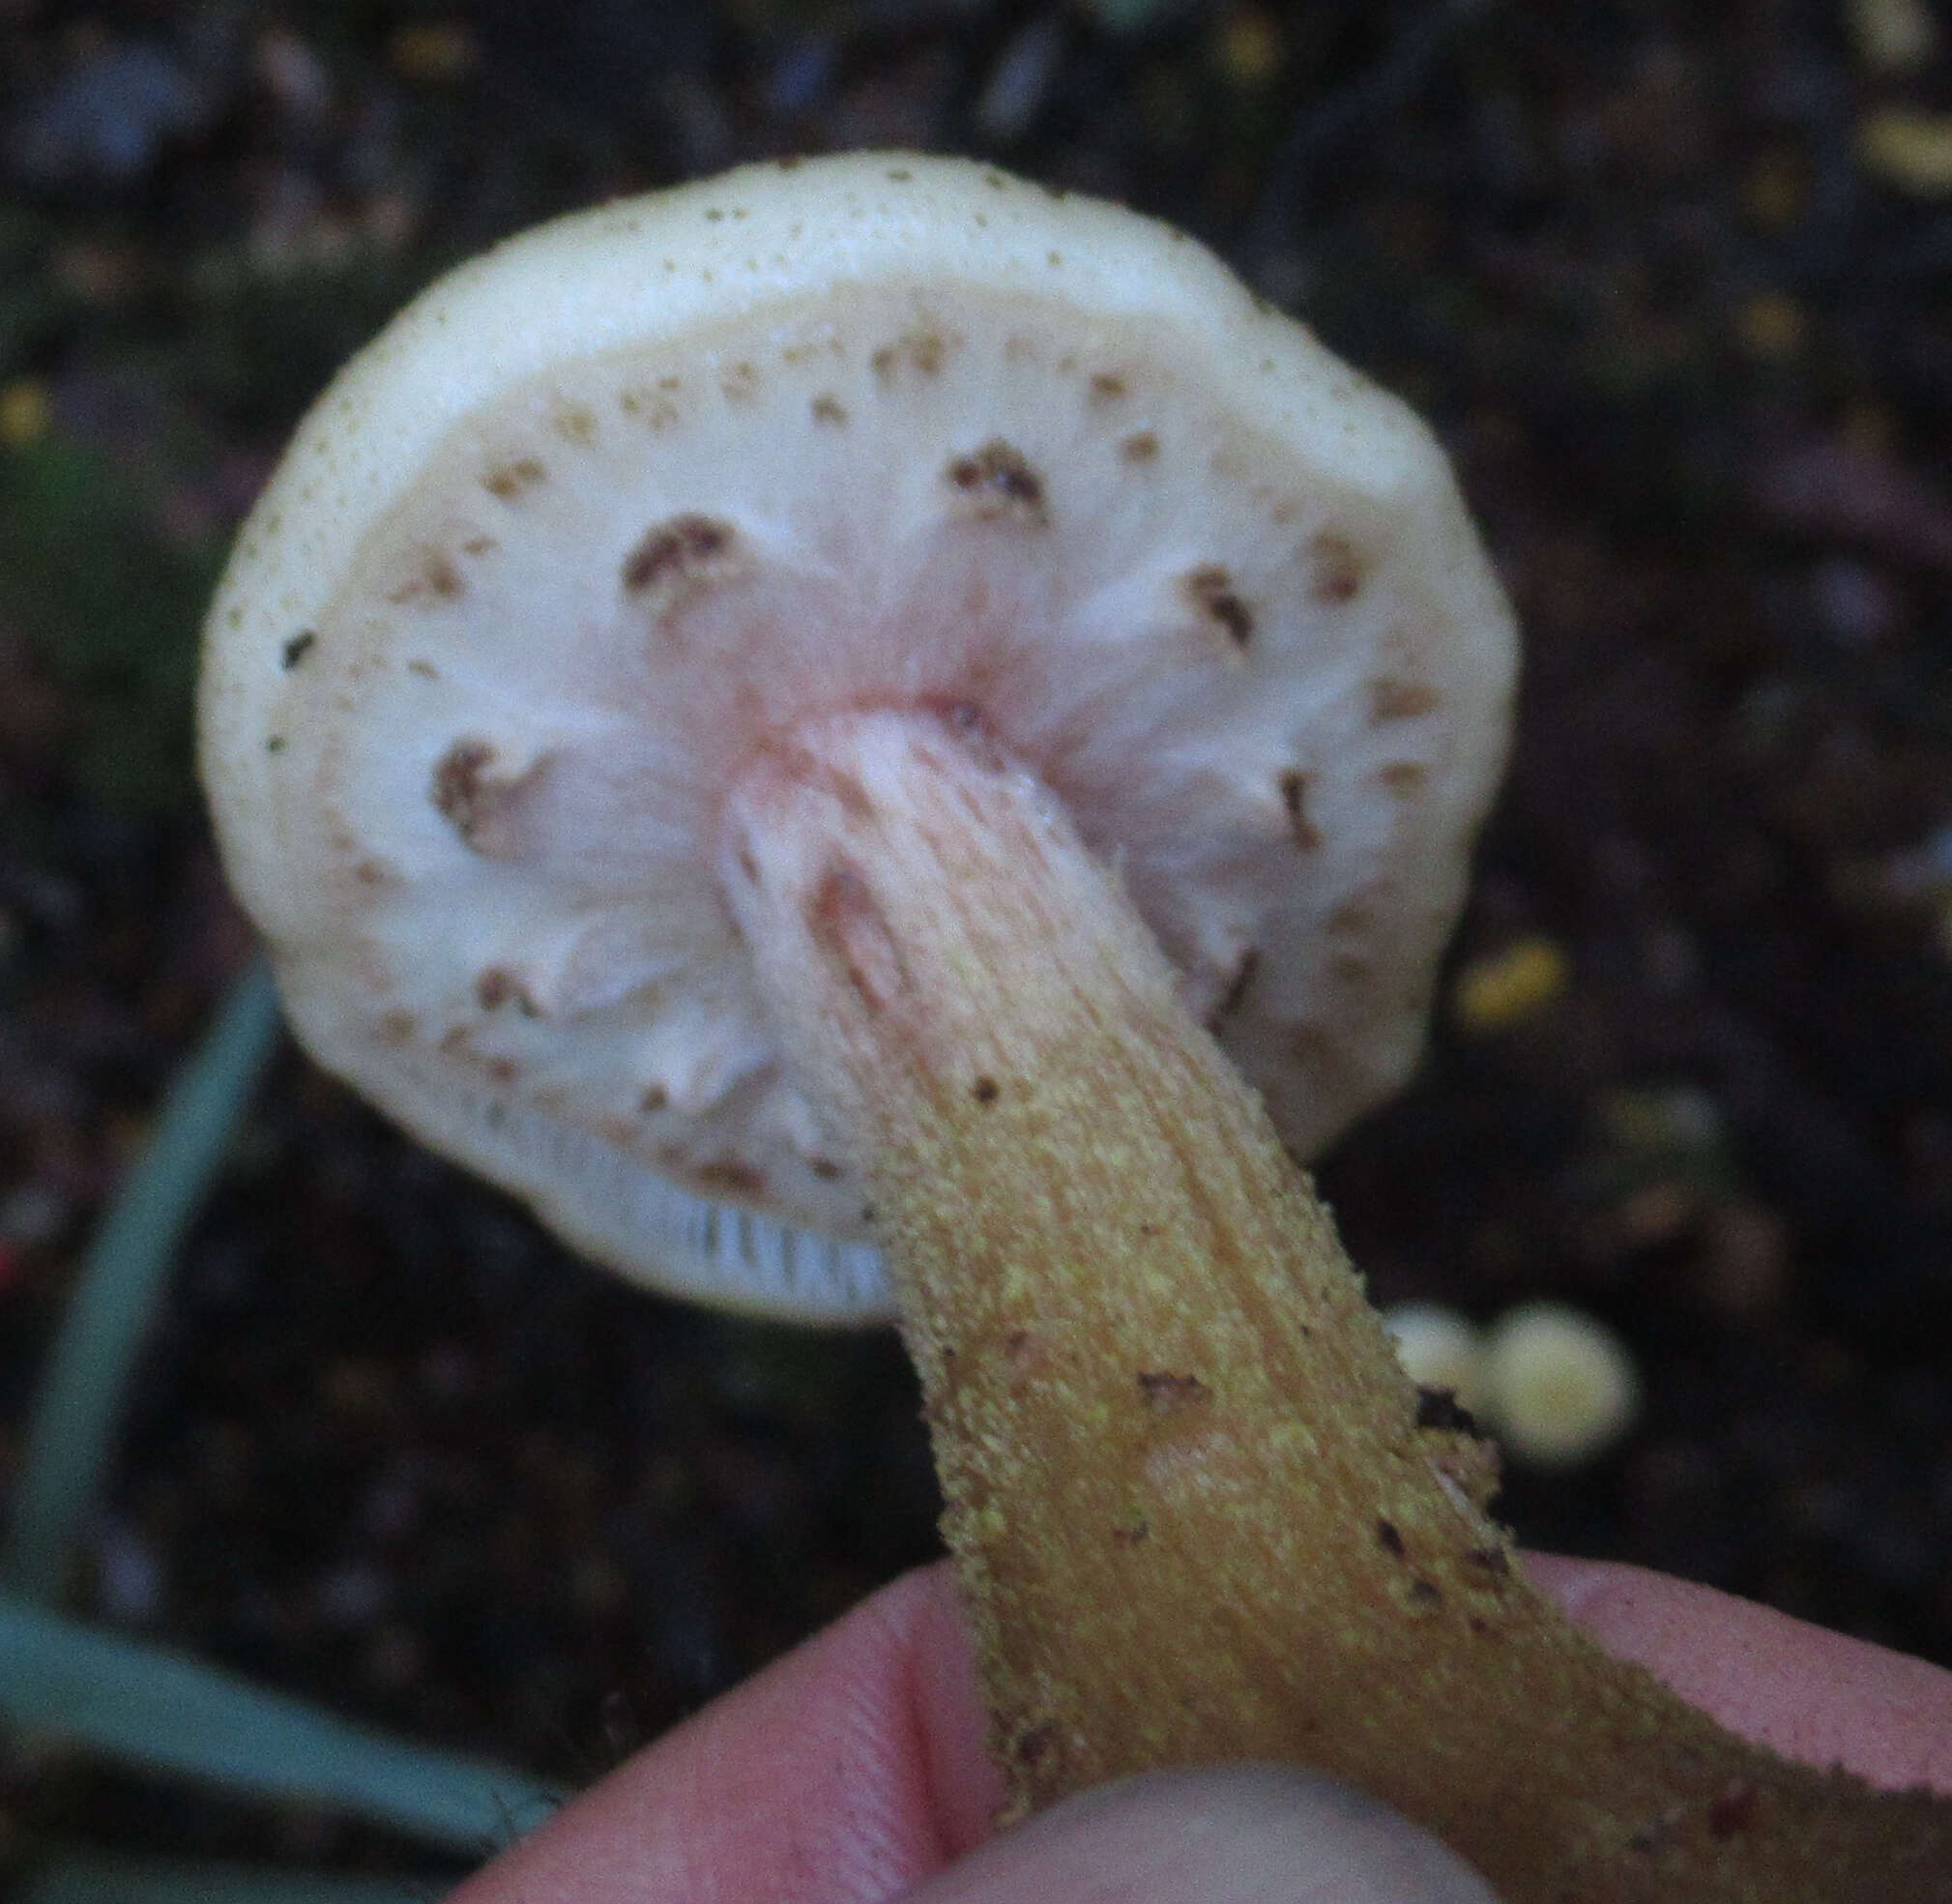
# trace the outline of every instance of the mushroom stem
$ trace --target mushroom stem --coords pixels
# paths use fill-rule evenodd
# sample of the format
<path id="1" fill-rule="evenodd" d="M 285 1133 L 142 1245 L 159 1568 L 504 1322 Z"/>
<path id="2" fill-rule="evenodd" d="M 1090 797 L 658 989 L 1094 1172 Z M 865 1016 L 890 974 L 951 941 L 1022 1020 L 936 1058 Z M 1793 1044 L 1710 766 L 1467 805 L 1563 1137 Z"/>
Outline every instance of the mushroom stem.
<path id="1" fill-rule="evenodd" d="M 1180 1004 L 1165 957 L 1048 791 L 964 721 L 878 710 L 813 723 L 747 761 L 727 801 L 724 880 L 782 1040 L 866 1174 L 925 1394 L 954 1551 L 1015 1813 L 1143 1769 L 1261 1757 L 1313 1765 L 1373 1792 L 1454 1845 L 1514 1904 L 1766 1897 L 1792 1904 L 1879 1895 L 1952 1901 L 1952 1805 L 1795 1767 L 1726 1734 L 1641 1671 L 1603 1655 L 1529 1582 L 1481 1502 L 1487 1474 L 1455 1430 L 1419 1421 L 1418 1405 L 1319 1201 L 1241 1081 Z"/>

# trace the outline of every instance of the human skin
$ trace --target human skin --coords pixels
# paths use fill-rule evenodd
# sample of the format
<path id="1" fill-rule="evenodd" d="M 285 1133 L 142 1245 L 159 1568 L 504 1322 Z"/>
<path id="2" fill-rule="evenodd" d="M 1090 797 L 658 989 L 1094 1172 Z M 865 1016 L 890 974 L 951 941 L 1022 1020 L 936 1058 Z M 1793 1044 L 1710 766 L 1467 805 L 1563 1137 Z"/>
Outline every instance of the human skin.
<path id="1" fill-rule="evenodd" d="M 1222 1783 L 1170 1780 L 1085 1816 L 1034 1827 L 1014 1866 L 944 1875 L 986 1840 L 1004 1787 L 983 1750 L 984 1722 L 970 1648 L 946 1567 L 908 1573 L 812 1640 L 619 1768 L 453 1893 L 459 1904 L 881 1904 L 923 1888 L 922 1898 L 950 1900 L 1036 1895 L 1043 1865 L 1057 1879 L 1084 1842 L 1113 1887 L 1091 1892 L 1094 1904 L 1149 1904 L 1157 1872 L 1149 1849 L 1176 1820 L 1221 1821 L 1213 1855 L 1226 1863 L 1225 1818 L 1237 1815 L 1247 1858 L 1266 1843 L 1280 1792 L 1263 1772 Z M 1528 1570 L 1608 1651 L 1642 1663 L 1733 1729 L 1814 1765 L 1842 1764 L 1877 1784 L 1952 1790 L 1952 1674 L 1704 1589 L 1630 1567 L 1532 1556 Z M 1217 1866 L 1205 1895 L 1245 1898 L 1262 1894 Z M 1406 1898 L 1410 1892 L 1322 1889 L 1323 1899 Z M 1320 1800 L 1296 1784 L 1295 1805 Z M 1121 1857 L 1135 1875 L 1118 1889 Z"/>

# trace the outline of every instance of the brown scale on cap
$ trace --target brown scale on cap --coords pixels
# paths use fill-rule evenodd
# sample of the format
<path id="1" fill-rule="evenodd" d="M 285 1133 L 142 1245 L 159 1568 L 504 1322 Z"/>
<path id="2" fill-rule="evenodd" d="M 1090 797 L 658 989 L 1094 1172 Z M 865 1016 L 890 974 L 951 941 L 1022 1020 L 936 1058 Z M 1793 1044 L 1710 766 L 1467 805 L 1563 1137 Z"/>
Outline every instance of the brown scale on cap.
<path id="1" fill-rule="evenodd" d="M 719 377 L 720 394 L 732 404 L 748 405 L 758 402 L 762 392 L 762 379 L 757 366 L 749 361 L 742 360 L 729 366 Z"/>
<path id="2" fill-rule="evenodd" d="M 513 502 L 541 484 L 546 479 L 546 470 L 540 460 L 532 456 L 523 456 L 493 466 L 482 479 L 482 486 L 492 495 L 503 502 Z"/>
<path id="3" fill-rule="evenodd" d="M 523 835 L 520 824 L 524 803 L 540 787 L 551 768 L 547 754 L 517 776 L 497 775 L 493 770 L 497 755 L 492 744 L 475 737 L 454 742 L 435 764 L 430 777 L 429 798 L 472 850 L 489 859 L 510 858 L 521 849 Z"/>
<path id="4" fill-rule="evenodd" d="M 1307 815 L 1307 798 L 1312 776 L 1300 769 L 1287 769 L 1279 775 L 1277 784 L 1281 801 L 1288 818 L 1290 831 L 1296 844 L 1304 851 L 1311 851 L 1323 845 L 1323 835 Z"/>
<path id="5" fill-rule="evenodd" d="M 567 401 L 558 406 L 551 418 L 550 426 L 556 435 L 573 447 L 588 448 L 596 442 L 597 426 L 595 414 L 589 406 L 580 402 Z"/>
<path id="6" fill-rule="evenodd" d="M 872 350 L 869 360 L 870 367 L 878 382 L 886 388 L 892 386 L 904 371 L 925 378 L 938 377 L 956 343 L 941 330 L 933 327 L 918 327 L 904 333 L 900 337 Z"/>
<path id="7" fill-rule="evenodd" d="M 971 454 L 954 456 L 945 468 L 944 477 L 952 487 L 970 500 L 975 516 L 984 521 L 1005 521 L 1032 528 L 1046 528 L 1050 522 L 1044 479 L 1022 453 L 1001 438 L 993 438 Z"/>
<path id="8" fill-rule="evenodd" d="M 682 413 L 676 395 L 680 380 L 666 376 L 655 383 L 634 384 L 624 389 L 618 398 L 619 408 L 626 415 L 656 431 L 664 431 L 681 422 Z"/>
<path id="9" fill-rule="evenodd" d="M 484 1011 L 493 1011 L 511 1003 L 524 1017 L 542 1016 L 540 1009 L 521 975 L 505 966 L 493 966 L 484 969 L 477 978 L 475 991 L 477 1002 Z"/>
<path id="10" fill-rule="evenodd" d="M 714 1193 L 743 1198 L 764 1197 L 768 1183 L 763 1173 L 739 1158 L 721 1158 L 695 1165 L 690 1172 L 692 1178 L 702 1188 Z"/>
<path id="11" fill-rule="evenodd" d="M 411 571 L 388 591 L 387 600 L 395 604 L 454 602 L 466 593 L 466 582 L 453 559 L 443 550 L 427 550 L 419 556 Z"/>
<path id="12" fill-rule="evenodd" d="M 1368 682 L 1369 718 L 1375 724 L 1420 718 L 1442 707 L 1442 695 L 1428 683 L 1384 675 Z"/>
<path id="13" fill-rule="evenodd" d="M 620 579 L 625 595 L 648 609 L 656 621 L 666 621 L 710 587 L 723 583 L 740 573 L 744 565 L 741 540 L 734 525 L 723 519 L 689 511 L 653 526 L 622 562 Z"/>
<path id="14" fill-rule="evenodd" d="M 1229 570 L 1219 563 L 1209 563 L 1192 570 L 1180 582 L 1180 591 L 1192 607 L 1229 643 L 1236 657 L 1249 646 L 1255 628 L 1255 615 L 1236 590 Z"/>
<path id="15" fill-rule="evenodd" d="M 1353 540 L 1339 531 L 1326 530 L 1311 538 L 1307 550 L 1313 567 L 1312 592 L 1316 600 L 1327 605 L 1351 602 L 1360 593 L 1367 578 L 1369 565 Z"/>

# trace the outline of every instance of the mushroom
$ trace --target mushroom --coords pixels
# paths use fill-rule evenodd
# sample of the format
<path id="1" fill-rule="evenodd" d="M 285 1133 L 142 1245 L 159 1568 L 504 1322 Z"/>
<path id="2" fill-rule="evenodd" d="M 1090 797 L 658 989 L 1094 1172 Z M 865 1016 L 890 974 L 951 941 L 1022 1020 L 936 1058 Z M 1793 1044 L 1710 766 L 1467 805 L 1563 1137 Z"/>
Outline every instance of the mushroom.
<path id="1" fill-rule="evenodd" d="M 1421 426 L 1173 232 L 1090 201 L 1054 199 L 980 166 L 870 159 L 753 171 L 551 224 L 436 286 L 343 374 L 307 421 L 244 535 L 213 615 L 203 695 L 203 760 L 234 883 L 270 938 L 292 1018 L 312 1050 L 431 1143 L 520 1191 L 585 1251 L 674 1292 L 808 1320 L 886 1315 L 890 1305 L 859 1171 L 823 1128 L 765 1012 L 720 874 L 721 813 L 751 761 L 810 720 L 885 707 L 976 729 L 1038 777 L 1128 891 L 1172 960 L 1185 1008 L 1213 1027 L 1304 1156 L 1398 1082 L 1415 1058 L 1434 966 L 1462 894 L 1467 848 L 1502 757 L 1515 651 L 1509 615 Z"/>
<path id="2" fill-rule="evenodd" d="M 428 291 L 325 394 L 246 528 L 210 619 L 202 756 L 230 874 L 265 932 L 301 1038 L 428 1141 L 518 1189 L 573 1243 L 663 1287 L 772 1313 L 859 1316 L 897 1304 L 922 1380 L 961 1581 L 1016 1811 L 1147 1765 L 1295 1758 L 1355 1779 L 1451 1840 L 1511 1898 L 1770 1896 L 1952 1895 L 1944 1810 L 1770 1760 L 1585 1643 L 1529 1585 L 1486 1511 L 1487 1462 L 1455 1421 L 1425 1416 L 1289 1150 L 1315 1148 L 1405 1070 L 1502 743 L 1514 651 L 1508 614 L 1430 437 L 1192 244 L 1146 220 L 959 161 L 869 156 L 755 170 L 564 220 L 510 244 Z"/>
<path id="3" fill-rule="evenodd" d="M 1526 1464 L 1546 1470 L 1577 1468 L 1610 1451 L 1631 1426 L 1639 1406 L 1639 1378 L 1627 1345 L 1598 1318 L 1565 1304 L 1535 1300 L 1507 1310 L 1491 1327 L 1482 1344 L 1485 1407 L 1502 1447 Z"/>

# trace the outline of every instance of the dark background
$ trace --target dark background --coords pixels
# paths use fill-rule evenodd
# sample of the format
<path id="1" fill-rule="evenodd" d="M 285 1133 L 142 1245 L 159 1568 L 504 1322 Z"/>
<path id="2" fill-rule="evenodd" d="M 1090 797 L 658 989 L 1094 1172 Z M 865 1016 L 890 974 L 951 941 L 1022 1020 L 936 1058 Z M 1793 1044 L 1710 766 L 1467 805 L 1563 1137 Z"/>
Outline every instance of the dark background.
<path id="1" fill-rule="evenodd" d="M 128 5 L 80 9 L 0 0 L 0 1480 L 84 1236 L 248 943 L 223 890 L 187 767 L 194 629 L 228 536 L 309 395 L 382 318 L 443 266 L 540 216 L 758 157 L 872 144 L 970 152 L 1180 221 L 1436 422 L 1522 614 L 1530 654 L 1516 751 L 1420 1078 L 1326 1161 L 1324 1181 L 1379 1296 L 1440 1295 L 1482 1318 L 1528 1295 L 1566 1296 L 1613 1321 L 1638 1355 L 1647 1403 L 1624 1449 L 1569 1478 L 1513 1474 L 1504 1508 L 1527 1541 L 1658 1565 L 1941 1660 L 1952 1660 L 1952 28 L 1906 55 L 1899 0 L 1692 4 L 835 4 Z M 389 1725 L 569 1778 L 589 1776 L 935 1548 L 933 1485 L 904 1361 L 887 1336 L 809 1337 L 660 1304 L 568 1259 L 516 1210 L 404 1142 L 288 1050 L 182 1267 L 175 1304 L 146 1362 L 82 1602 L 90 1612 Z M 396 1864 L 398 1849 L 353 1829 L 226 1805 L 40 1756 L 0 1765 L 0 1848 L 42 1831 L 153 1848 Z M 1523 950 L 1564 982 L 1493 1023 L 1458 1011 L 1456 979 Z"/>

